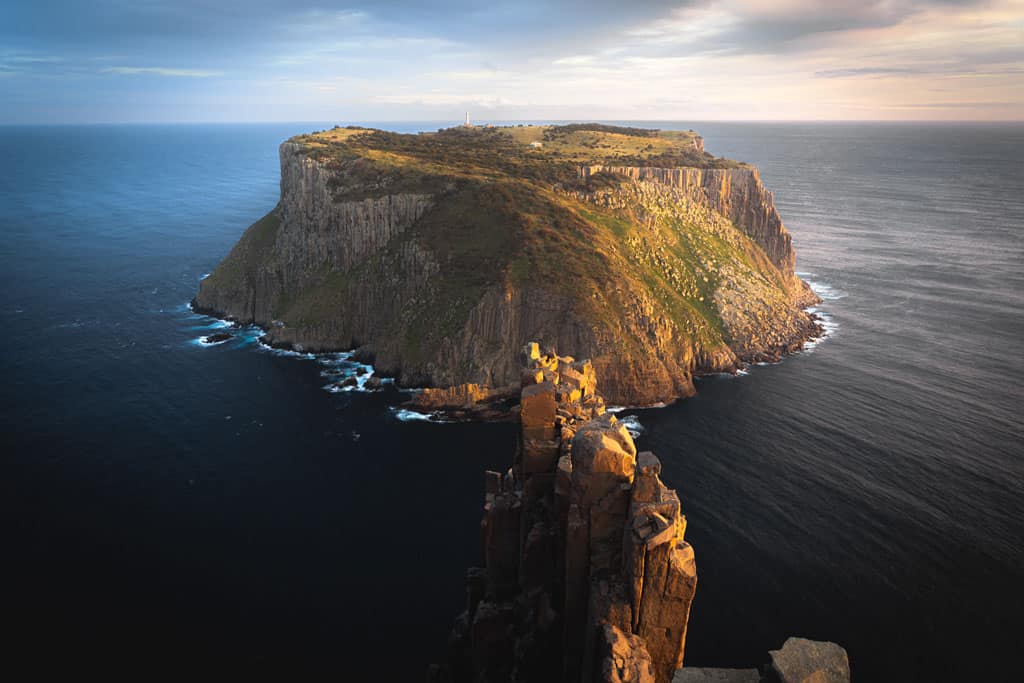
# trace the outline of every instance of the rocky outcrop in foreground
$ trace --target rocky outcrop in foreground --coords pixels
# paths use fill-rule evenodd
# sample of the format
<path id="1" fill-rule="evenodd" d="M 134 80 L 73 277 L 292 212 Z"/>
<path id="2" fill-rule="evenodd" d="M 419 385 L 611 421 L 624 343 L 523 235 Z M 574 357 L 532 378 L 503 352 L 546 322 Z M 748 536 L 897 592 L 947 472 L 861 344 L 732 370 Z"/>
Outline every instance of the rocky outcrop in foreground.
<path id="1" fill-rule="evenodd" d="M 467 607 L 455 623 L 449 660 L 438 678 L 454 681 L 645 681 L 667 683 L 682 664 L 689 612 L 697 581 L 694 551 L 684 539 L 686 525 L 677 493 L 660 482 L 661 464 L 652 452 L 638 453 L 629 432 L 605 408 L 591 363 L 541 352 L 537 343 L 527 344 L 521 381 L 519 446 L 513 466 L 505 473 L 487 472 L 482 538 L 484 566 L 467 572 Z"/>
<path id="2" fill-rule="evenodd" d="M 685 540 L 686 523 L 678 494 L 660 481 L 661 463 L 652 452 L 638 452 L 629 431 L 605 408 L 592 362 L 560 356 L 532 341 L 524 347 L 520 386 L 518 446 L 512 467 L 505 472 L 485 472 L 484 516 L 481 522 L 482 565 L 466 571 L 466 608 L 457 618 L 451 635 L 447 662 L 430 670 L 434 683 L 576 682 L 643 683 L 843 683 L 850 680 L 846 652 L 837 645 L 790 637 L 781 650 L 771 652 L 773 666 L 756 669 L 684 669 L 683 663 L 690 610 L 698 581 L 693 548 Z"/>

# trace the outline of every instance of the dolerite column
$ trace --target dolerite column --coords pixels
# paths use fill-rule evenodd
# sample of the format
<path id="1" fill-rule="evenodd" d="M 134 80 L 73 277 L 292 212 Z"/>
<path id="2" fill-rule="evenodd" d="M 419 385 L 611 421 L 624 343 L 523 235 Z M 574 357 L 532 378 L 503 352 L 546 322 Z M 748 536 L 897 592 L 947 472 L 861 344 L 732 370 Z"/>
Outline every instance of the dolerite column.
<path id="1" fill-rule="evenodd" d="M 590 671 L 597 624 L 590 621 L 599 617 L 590 606 L 591 583 L 595 581 L 612 580 L 620 572 L 622 553 L 622 537 L 629 505 L 629 495 L 635 467 L 635 447 L 627 431 L 610 415 L 601 415 L 584 424 L 574 436 L 571 454 L 572 471 L 566 539 L 565 584 L 565 659 L 567 680 L 574 681 Z"/>
<path id="2" fill-rule="evenodd" d="M 561 448 L 560 428 L 556 425 L 559 395 L 558 387 L 557 358 L 541 355 L 537 343 L 524 347 L 525 367 L 521 378 L 520 413 L 520 438 L 515 473 L 522 492 L 523 508 L 520 543 L 519 594 L 517 602 L 516 678 L 521 681 L 553 680 L 551 674 L 559 670 L 559 605 L 555 600 L 561 578 L 557 570 L 558 544 L 557 518 L 554 508 L 555 471 Z"/>
<path id="3" fill-rule="evenodd" d="M 643 638 L 654 665 L 658 683 L 668 683 L 676 670 L 682 666 L 688 618 L 697 580 L 693 549 L 684 539 L 686 520 L 680 513 L 680 501 L 675 491 L 664 486 L 660 479 L 661 463 L 653 453 L 643 452 L 638 455 L 637 470 L 630 495 L 629 520 L 624 534 L 623 563 L 633 608 L 633 633 Z"/>
<path id="4" fill-rule="evenodd" d="M 638 453 L 627 428 L 605 410 L 591 362 L 558 356 L 552 349 L 542 354 L 536 342 L 524 347 L 518 449 L 513 467 L 508 473 L 488 472 L 482 530 L 486 569 L 468 572 L 467 610 L 457 618 L 452 641 L 449 671 L 456 681 L 530 681 L 668 683 L 682 662 L 688 617 L 696 583 L 694 553 L 684 539 L 686 524 L 677 494 L 660 481 L 661 464 L 651 452 Z"/>
<path id="5" fill-rule="evenodd" d="M 522 449 L 520 466 L 524 480 L 533 474 L 554 472 L 559 452 L 560 441 L 555 425 L 557 405 L 555 398 L 555 386 L 550 380 L 537 384 L 533 384 L 522 389 L 520 418 L 521 422 Z"/>

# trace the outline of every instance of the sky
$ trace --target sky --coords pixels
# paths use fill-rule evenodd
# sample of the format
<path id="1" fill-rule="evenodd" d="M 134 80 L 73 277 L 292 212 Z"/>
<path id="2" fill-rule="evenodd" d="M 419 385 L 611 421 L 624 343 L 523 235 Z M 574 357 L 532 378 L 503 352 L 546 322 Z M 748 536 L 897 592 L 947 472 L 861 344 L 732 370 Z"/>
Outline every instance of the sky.
<path id="1" fill-rule="evenodd" d="M 1024 120 L 1024 0 L 571 0 L 557 3 L 534 0 L 357 1 L 299 0 L 3 0 L 0 4 L 0 123 L 247 121 L 367 121 L 460 120 L 466 110 L 477 120 Z"/>

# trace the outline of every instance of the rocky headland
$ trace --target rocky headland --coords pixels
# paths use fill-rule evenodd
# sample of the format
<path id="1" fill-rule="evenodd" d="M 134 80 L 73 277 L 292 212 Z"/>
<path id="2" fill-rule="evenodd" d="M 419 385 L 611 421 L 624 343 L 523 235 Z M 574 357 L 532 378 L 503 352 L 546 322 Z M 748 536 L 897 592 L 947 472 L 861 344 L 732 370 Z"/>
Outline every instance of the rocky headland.
<path id="1" fill-rule="evenodd" d="M 661 463 L 652 452 L 638 452 L 630 433 L 605 407 L 592 362 L 562 356 L 531 342 L 523 350 L 517 413 L 520 426 L 514 462 L 506 472 L 486 471 L 481 529 L 481 566 L 466 570 L 466 608 L 455 620 L 446 661 L 431 668 L 430 679 L 436 683 L 595 681 L 606 683 L 771 683 L 848 683 L 851 677 L 846 652 L 837 644 L 790 637 L 761 669 L 683 668 L 690 609 L 698 587 L 695 551 L 685 539 L 687 525 L 678 493 L 661 482 Z"/>
<path id="2" fill-rule="evenodd" d="M 749 362 L 777 360 L 821 332 L 817 321 L 802 309 L 816 300 L 811 290 L 793 273 L 794 249 L 772 200 L 754 167 L 708 155 L 696 133 L 578 124 L 572 125 L 447 129 L 425 134 L 403 135 L 361 128 L 340 128 L 296 137 L 281 144 L 281 198 L 273 210 L 248 229 L 231 252 L 202 284 L 193 304 L 197 310 L 264 327 L 268 343 L 313 351 L 350 350 L 404 387 L 425 387 L 413 401 L 423 409 L 454 408 L 496 415 L 515 402 L 519 378 L 518 349 L 533 339 L 575 356 L 591 358 L 610 404 L 650 405 L 691 395 L 696 374 L 734 371 Z"/>

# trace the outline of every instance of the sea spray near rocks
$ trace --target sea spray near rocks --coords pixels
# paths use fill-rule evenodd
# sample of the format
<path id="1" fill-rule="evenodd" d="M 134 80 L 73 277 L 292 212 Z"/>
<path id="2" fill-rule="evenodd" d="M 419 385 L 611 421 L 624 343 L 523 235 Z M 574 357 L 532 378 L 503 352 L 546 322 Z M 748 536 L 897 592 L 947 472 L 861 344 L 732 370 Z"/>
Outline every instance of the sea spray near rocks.
<path id="1" fill-rule="evenodd" d="M 320 376 L 331 381 L 321 387 L 329 393 L 338 393 L 356 391 L 377 391 L 393 384 L 394 378 L 378 376 L 373 366 L 353 359 L 353 352 L 340 352 L 314 353 L 287 348 L 276 347 L 264 341 L 266 331 L 260 326 L 251 324 L 241 325 L 235 321 L 217 318 L 201 313 L 193 313 L 192 317 L 202 318 L 208 321 L 201 325 L 191 325 L 191 330 L 212 332 L 191 340 L 190 344 L 202 347 L 217 347 L 234 340 L 238 346 L 255 345 L 260 351 L 286 357 L 316 361 L 321 367 Z M 188 304 L 186 309 L 193 311 L 192 305 Z"/>

